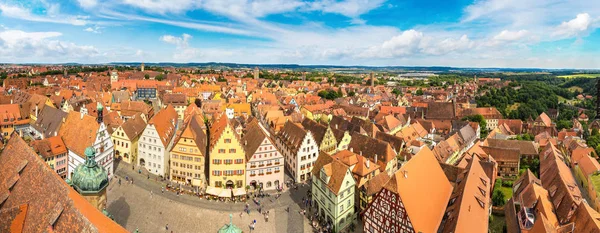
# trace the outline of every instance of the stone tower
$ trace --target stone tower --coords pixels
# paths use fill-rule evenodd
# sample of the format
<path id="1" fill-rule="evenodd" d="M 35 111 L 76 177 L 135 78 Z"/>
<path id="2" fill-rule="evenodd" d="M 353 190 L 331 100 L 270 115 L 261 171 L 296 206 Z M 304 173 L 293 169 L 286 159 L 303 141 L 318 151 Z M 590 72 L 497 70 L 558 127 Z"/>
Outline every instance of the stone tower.
<path id="1" fill-rule="evenodd" d="M 106 189 L 109 183 L 107 173 L 105 169 L 96 163 L 95 158 L 96 150 L 92 147 L 87 147 L 85 150 L 86 161 L 75 168 L 75 170 L 72 175 L 71 186 L 90 203 L 100 211 L 104 210 L 106 207 Z"/>
<path id="2" fill-rule="evenodd" d="M 254 79 L 257 80 L 258 80 L 260 75 L 259 70 L 259 68 L 257 67 L 255 67 L 254 72 Z"/>
<path id="3" fill-rule="evenodd" d="M 98 112 L 97 117 L 98 115 L 97 120 L 97 121 L 99 124 L 103 123 L 103 105 L 99 102 L 97 102 L 97 114 Z"/>
<path id="4" fill-rule="evenodd" d="M 370 74 L 371 87 L 374 87 L 374 82 L 375 82 L 374 78 L 374 74 L 372 71 Z"/>
<path id="5" fill-rule="evenodd" d="M 597 90 L 597 94 L 596 92 L 597 97 L 596 110 L 596 115 L 595 119 L 596 119 L 600 120 L 600 79 L 598 79 L 597 82 L 596 86 Z"/>
<path id="6" fill-rule="evenodd" d="M 112 71 L 110 75 L 110 80 L 112 85 L 113 83 L 118 81 L 118 73 L 116 71 Z"/>
<path id="7" fill-rule="evenodd" d="M 141 71 L 143 72 L 145 68 L 145 66 L 143 62 L 141 64 Z"/>

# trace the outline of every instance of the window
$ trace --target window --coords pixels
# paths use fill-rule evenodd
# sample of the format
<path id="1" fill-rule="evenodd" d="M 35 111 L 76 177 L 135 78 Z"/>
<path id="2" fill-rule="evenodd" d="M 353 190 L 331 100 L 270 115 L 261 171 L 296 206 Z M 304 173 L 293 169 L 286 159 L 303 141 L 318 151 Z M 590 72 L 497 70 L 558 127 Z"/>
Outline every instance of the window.
<path id="1" fill-rule="evenodd" d="M 225 139 L 225 141 L 224 139 L 225 143 L 231 143 L 231 139 Z"/>
<path id="2" fill-rule="evenodd" d="M 218 153 L 225 153 L 225 149 L 220 149 L 219 148 Z"/>
<path id="3" fill-rule="evenodd" d="M 229 149 L 229 153 L 236 153 L 236 149 Z"/>

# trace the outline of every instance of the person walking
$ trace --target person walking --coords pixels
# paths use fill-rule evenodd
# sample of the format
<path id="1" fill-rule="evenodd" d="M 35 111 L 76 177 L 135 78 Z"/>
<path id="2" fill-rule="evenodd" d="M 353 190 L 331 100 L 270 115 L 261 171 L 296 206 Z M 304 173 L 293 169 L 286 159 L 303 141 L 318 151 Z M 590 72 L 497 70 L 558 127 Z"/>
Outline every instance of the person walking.
<path id="1" fill-rule="evenodd" d="M 166 224 L 165 228 L 168 232 L 169 227 L 168 229 L 168 224 Z"/>
<path id="2" fill-rule="evenodd" d="M 151 199 L 153 195 L 153 191 L 151 189 L 150 193 Z"/>

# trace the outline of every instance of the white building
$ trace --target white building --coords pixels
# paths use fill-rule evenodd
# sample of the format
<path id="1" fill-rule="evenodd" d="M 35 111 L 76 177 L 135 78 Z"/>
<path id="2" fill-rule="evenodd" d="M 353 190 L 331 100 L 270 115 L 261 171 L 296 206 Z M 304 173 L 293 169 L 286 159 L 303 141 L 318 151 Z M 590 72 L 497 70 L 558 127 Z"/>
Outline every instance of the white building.
<path id="1" fill-rule="evenodd" d="M 84 152 L 87 147 L 93 147 L 96 151 L 96 155 L 95 159 L 98 164 L 106 169 L 106 170 L 110 179 L 113 175 L 113 144 L 105 125 L 101 121 L 102 116 L 100 115 L 98 119 L 94 117 L 73 111 L 68 114 L 58 133 L 62 138 L 68 150 L 68 163 L 67 178 L 71 179 L 71 174 L 78 165 L 85 163 L 86 158 Z"/>
<path id="2" fill-rule="evenodd" d="M 277 136 L 276 139 L 277 146 L 285 158 L 285 166 L 296 182 L 302 182 L 307 181 L 310 177 L 310 173 L 319 154 L 319 148 L 313 136 L 310 131 L 303 129 L 301 125 L 295 124 L 288 120 Z"/>
<path id="3" fill-rule="evenodd" d="M 247 184 L 255 188 L 261 188 L 264 190 L 274 190 L 278 188 L 282 188 L 284 181 L 284 159 L 271 139 L 269 134 L 256 119 L 247 124 L 246 133 L 242 140 L 244 144 L 246 155 L 246 180 Z"/>
<path id="4" fill-rule="evenodd" d="M 168 177 L 169 167 L 169 152 L 172 146 L 177 126 L 177 122 L 178 114 L 170 104 L 168 107 L 162 110 L 151 119 L 148 123 L 138 142 L 138 165 L 145 167 L 152 174 Z"/>

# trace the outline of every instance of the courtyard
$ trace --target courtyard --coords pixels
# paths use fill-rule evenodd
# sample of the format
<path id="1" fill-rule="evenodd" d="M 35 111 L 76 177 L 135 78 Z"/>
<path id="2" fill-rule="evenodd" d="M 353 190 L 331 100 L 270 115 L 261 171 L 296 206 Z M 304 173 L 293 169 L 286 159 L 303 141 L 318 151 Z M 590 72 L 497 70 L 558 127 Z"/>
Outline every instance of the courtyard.
<path id="1" fill-rule="evenodd" d="M 115 221 L 133 233 L 137 229 L 141 232 L 217 232 L 221 227 L 229 222 L 229 214 L 233 215 L 233 223 L 245 232 L 250 232 L 249 225 L 256 219 L 254 232 L 268 233 L 275 232 L 312 232 L 312 228 L 306 218 L 300 214 L 300 205 L 296 204 L 301 202 L 308 189 L 308 185 L 301 186 L 296 190 L 286 191 L 278 198 L 273 195 L 259 199 L 262 204 L 262 211 L 268 211 L 268 222 L 258 211 L 258 205 L 248 200 L 250 214 L 244 213 L 245 203 L 229 203 L 210 201 L 189 195 L 177 195 L 175 192 L 161 191 L 162 183 L 154 178 L 148 178 L 146 174 L 138 174 L 121 166 L 117 166 L 115 173 L 117 177 L 111 180 L 107 195 L 108 200 L 107 205 L 108 212 L 113 215 Z M 135 178 L 133 184 L 125 181 L 124 176 Z M 117 181 L 121 178 L 121 184 Z"/>

